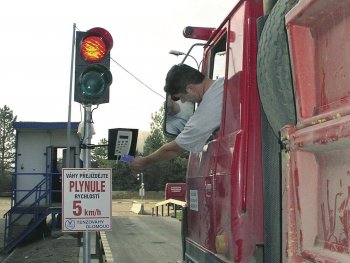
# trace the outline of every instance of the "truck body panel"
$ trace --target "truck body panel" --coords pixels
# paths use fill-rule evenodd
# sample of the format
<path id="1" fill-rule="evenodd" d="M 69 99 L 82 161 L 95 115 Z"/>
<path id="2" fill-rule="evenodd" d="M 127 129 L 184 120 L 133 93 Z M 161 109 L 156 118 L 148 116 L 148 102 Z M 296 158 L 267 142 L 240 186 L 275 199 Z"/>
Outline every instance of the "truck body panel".
<path id="1" fill-rule="evenodd" d="M 290 53 L 293 73 L 294 85 L 294 89 L 296 96 L 296 103 L 298 124 L 298 128 L 311 125 L 345 115 L 350 114 L 350 101 L 348 84 L 350 81 L 350 76 L 348 72 L 350 68 L 350 36 L 349 32 L 350 24 L 350 5 L 348 1 L 339 0 L 327 1 L 322 0 L 316 1 L 306 0 L 301 0 L 286 16 L 286 25 L 289 38 Z"/>
<path id="2" fill-rule="evenodd" d="M 297 118 L 297 125 L 285 127 L 282 131 L 282 139 L 286 145 L 286 150 L 282 153 L 283 165 L 283 184 L 282 188 L 283 198 L 283 262 L 350 262 L 350 137 L 350 102 L 349 98 L 350 90 L 350 77 L 348 73 L 350 69 L 350 2 L 341 0 L 327 1 L 321 1 L 302 0 L 286 15 L 286 24 L 288 32 L 290 52 L 293 72 L 294 90 L 296 96 Z"/>

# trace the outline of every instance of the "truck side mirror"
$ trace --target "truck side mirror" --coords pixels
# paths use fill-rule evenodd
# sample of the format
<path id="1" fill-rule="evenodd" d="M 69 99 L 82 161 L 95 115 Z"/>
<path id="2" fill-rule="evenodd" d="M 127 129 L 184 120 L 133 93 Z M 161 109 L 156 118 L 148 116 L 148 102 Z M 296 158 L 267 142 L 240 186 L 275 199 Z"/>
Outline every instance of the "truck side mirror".
<path id="1" fill-rule="evenodd" d="M 164 120 L 164 133 L 171 136 L 177 136 L 184 128 L 187 122 L 193 114 L 195 109 L 195 104 L 191 102 L 181 102 L 180 100 L 176 101 L 172 100 L 170 95 L 167 94 L 165 103 Z"/>

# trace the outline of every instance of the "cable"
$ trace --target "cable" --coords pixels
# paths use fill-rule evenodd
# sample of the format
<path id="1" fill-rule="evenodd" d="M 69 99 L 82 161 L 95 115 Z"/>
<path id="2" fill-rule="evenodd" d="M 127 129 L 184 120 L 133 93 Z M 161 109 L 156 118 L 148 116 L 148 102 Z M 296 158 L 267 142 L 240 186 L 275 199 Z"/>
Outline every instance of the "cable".
<path id="1" fill-rule="evenodd" d="M 121 68 L 133 77 L 143 85 L 154 93 L 163 98 L 164 100 L 165 98 L 165 97 L 159 93 L 154 90 L 143 82 L 133 74 L 125 68 L 114 59 L 111 56 L 110 59 L 114 62 Z M 80 30 L 76 25 L 75 27 L 79 32 Z"/>
<path id="2" fill-rule="evenodd" d="M 163 98 L 164 100 L 165 98 L 165 97 L 159 93 L 154 90 L 143 82 L 133 74 L 129 71 L 126 69 L 121 65 L 114 59 L 111 57 L 110 59 L 114 62 L 121 68 L 133 77 L 143 85 L 154 93 Z"/>

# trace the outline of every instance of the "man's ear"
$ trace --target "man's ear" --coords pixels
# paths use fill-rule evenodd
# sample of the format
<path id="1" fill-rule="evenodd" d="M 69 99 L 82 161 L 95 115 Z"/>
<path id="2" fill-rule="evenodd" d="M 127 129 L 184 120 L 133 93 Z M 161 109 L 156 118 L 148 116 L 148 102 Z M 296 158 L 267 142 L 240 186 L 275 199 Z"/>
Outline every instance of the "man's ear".
<path id="1" fill-rule="evenodd" d="M 186 87 L 186 91 L 188 94 L 191 90 L 193 93 L 195 86 L 194 84 L 193 84 L 188 84 Z"/>

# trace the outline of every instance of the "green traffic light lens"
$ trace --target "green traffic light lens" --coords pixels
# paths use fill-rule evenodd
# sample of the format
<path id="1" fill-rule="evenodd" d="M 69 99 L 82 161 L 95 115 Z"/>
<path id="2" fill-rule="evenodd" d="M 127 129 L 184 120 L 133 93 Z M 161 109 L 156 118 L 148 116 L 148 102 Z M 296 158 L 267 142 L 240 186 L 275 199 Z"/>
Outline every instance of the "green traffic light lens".
<path id="1" fill-rule="evenodd" d="M 81 83 L 81 90 L 84 96 L 91 97 L 98 97 L 106 88 L 106 84 L 101 73 L 97 72 L 88 72 L 82 76 Z"/>
<path id="2" fill-rule="evenodd" d="M 82 95 L 88 98 L 97 98 L 102 94 L 103 94 L 108 87 L 109 87 L 112 82 L 112 76 L 109 70 L 104 66 L 100 64 L 96 64 L 89 66 L 80 76 L 80 88 Z"/>

